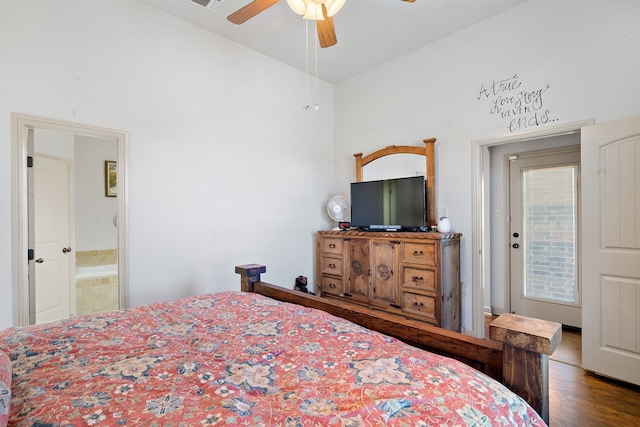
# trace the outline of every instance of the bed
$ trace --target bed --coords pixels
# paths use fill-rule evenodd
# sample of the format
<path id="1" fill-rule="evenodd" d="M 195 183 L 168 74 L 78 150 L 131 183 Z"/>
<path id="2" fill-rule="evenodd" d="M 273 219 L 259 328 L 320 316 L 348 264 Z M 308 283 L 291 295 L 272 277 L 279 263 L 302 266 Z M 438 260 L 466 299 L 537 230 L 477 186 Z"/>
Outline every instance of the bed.
<path id="1" fill-rule="evenodd" d="M 316 297 L 266 284 L 260 291 L 259 266 L 237 266 L 242 275 L 242 292 L 223 292 L 74 318 L 69 320 L 0 331 L 0 426 L 7 417 L 9 426 L 120 425 L 151 426 L 187 426 L 191 425 L 372 426 L 383 424 L 405 426 L 450 425 L 546 425 L 542 418 L 521 398 L 499 382 L 461 362 L 407 345 L 399 340 L 315 308 L 290 303 L 259 294 L 274 291 L 312 302 Z"/>

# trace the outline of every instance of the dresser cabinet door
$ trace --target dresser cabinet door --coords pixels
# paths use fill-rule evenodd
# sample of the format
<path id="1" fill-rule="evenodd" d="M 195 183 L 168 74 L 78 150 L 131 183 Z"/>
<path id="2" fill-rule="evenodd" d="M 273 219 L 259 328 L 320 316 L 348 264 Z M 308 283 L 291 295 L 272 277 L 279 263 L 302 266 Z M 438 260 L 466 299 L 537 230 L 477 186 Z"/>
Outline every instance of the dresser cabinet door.
<path id="1" fill-rule="evenodd" d="M 369 302 L 369 239 L 362 239 L 353 238 L 344 240 L 345 254 L 346 252 L 345 263 L 344 292 L 345 296 L 356 301 Z"/>
<path id="2" fill-rule="evenodd" d="M 371 266 L 372 270 L 371 279 L 371 303 L 387 309 L 392 308 L 399 308 L 398 299 L 398 288 L 395 269 L 398 249 L 398 245 L 388 241 L 373 241 L 371 246 L 372 252 L 372 261 Z"/>

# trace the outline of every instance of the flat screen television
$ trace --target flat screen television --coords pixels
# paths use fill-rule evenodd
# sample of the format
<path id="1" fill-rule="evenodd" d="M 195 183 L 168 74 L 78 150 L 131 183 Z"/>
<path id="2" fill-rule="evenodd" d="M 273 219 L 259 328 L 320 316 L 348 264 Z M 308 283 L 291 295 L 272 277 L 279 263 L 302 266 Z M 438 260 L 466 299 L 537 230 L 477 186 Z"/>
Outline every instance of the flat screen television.
<path id="1" fill-rule="evenodd" d="M 413 176 L 415 177 L 398 178 L 382 180 L 357 182 L 351 183 L 350 190 L 351 212 L 351 226 L 367 230 L 415 230 L 425 226 L 426 210 L 426 193 L 424 176 Z"/>

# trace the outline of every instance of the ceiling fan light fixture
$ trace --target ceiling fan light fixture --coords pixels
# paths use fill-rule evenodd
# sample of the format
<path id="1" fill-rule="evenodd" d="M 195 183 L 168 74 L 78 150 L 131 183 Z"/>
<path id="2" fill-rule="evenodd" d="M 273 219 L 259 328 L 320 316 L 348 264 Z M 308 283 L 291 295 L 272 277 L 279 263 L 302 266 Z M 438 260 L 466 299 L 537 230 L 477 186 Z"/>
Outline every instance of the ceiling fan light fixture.
<path id="1" fill-rule="evenodd" d="M 287 0 L 287 2 L 290 8 L 295 12 L 300 15 L 304 15 L 306 13 L 307 7 L 307 0 Z"/>
<path id="2" fill-rule="evenodd" d="M 303 17 L 304 19 L 317 20 L 324 20 L 322 9 L 322 4 L 317 4 L 312 1 L 307 1 L 306 11 Z"/>
<path id="3" fill-rule="evenodd" d="M 327 10 L 327 14 L 328 16 L 332 16 L 338 12 L 343 6 L 345 2 L 345 0 L 325 0 L 324 4 Z"/>
<path id="4" fill-rule="evenodd" d="M 343 6 L 346 0 L 287 0 L 289 7 L 298 14 L 303 16 L 304 19 L 320 20 L 324 20 L 324 16 L 322 10 L 322 5 L 326 6 L 327 16 L 332 16 L 338 12 Z"/>

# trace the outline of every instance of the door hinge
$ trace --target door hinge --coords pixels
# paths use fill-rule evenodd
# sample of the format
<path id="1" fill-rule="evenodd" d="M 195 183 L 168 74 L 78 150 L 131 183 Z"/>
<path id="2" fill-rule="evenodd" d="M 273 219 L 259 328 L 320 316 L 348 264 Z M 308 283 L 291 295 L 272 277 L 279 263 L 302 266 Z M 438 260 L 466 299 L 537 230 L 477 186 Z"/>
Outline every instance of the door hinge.
<path id="1" fill-rule="evenodd" d="M 34 249 L 28 249 L 28 261 L 29 261 L 33 260 L 35 256 L 34 255 Z"/>
<path id="2" fill-rule="evenodd" d="M 33 167 L 33 157 L 31 156 L 27 156 L 27 167 Z"/>

